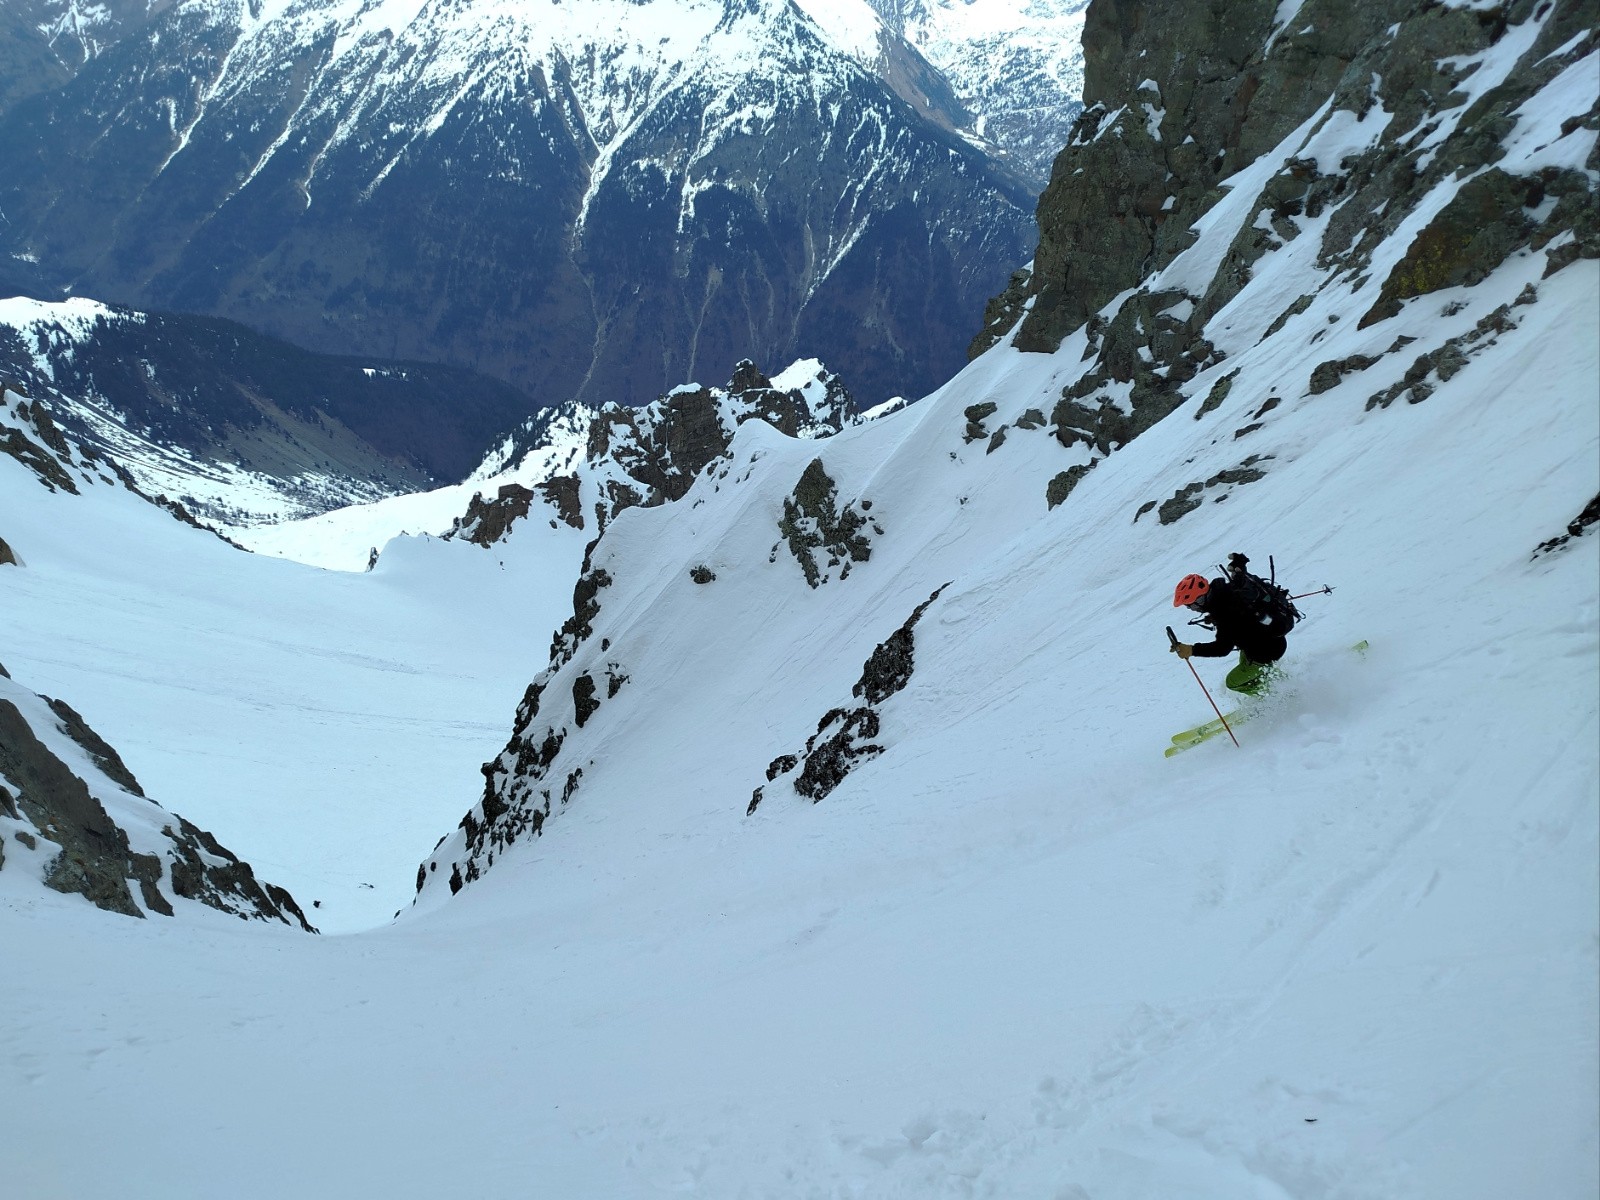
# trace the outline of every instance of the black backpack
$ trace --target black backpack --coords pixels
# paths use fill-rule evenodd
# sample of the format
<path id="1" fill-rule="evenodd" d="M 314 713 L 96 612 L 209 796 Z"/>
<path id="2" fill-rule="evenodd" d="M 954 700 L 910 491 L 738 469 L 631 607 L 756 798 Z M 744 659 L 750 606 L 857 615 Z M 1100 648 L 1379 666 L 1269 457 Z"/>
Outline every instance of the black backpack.
<path id="1" fill-rule="evenodd" d="M 1272 579 L 1264 579 L 1248 571 L 1248 560 L 1243 554 L 1235 553 L 1230 556 L 1225 574 L 1244 608 L 1270 633 L 1279 636 L 1288 635 L 1302 615 L 1293 603 L 1288 591 L 1275 582 L 1275 565 Z"/>

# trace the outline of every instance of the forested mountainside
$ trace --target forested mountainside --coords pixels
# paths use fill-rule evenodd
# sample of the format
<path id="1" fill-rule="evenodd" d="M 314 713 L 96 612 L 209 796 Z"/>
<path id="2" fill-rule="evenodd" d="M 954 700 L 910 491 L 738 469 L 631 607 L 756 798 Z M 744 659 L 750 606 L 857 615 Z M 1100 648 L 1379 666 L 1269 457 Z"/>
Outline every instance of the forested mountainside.
<path id="1" fill-rule="evenodd" d="M 49 304 L 17 298 L 0 301 L 0 379 L 48 407 L 57 422 L 129 471 L 145 490 L 163 492 L 208 520 L 237 524 L 301 515 L 462 479 L 478 465 L 486 446 L 525 420 L 531 400 L 505 383 L 462 369 L 431 364 L 315 354 L 216 318 L 138 312 L 80 299 Z"/>

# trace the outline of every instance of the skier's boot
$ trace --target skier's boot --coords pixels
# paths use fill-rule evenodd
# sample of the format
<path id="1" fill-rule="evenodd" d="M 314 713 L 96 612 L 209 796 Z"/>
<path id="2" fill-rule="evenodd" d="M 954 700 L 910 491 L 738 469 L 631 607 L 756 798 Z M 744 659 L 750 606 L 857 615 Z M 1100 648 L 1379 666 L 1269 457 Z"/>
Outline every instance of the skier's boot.
<path id="1" fill-rule="evenodd" d="M 1229 673 L 1225 681 L 1226 688 L 1246 696 L 1257 697 L 1267 693 L 1275 681 L 1283 676 L 1283 672 L 1273 664 L 1254 662 L 1241 653 L 1239 662 Z"/>

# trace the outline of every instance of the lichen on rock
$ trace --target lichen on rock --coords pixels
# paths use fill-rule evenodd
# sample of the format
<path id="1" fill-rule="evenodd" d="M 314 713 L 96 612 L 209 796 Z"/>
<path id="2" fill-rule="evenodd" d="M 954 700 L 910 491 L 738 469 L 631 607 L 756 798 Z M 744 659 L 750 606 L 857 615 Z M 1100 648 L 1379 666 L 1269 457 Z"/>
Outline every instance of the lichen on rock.
<path id="1" fill-rule="evenodd" d="M 1531 241 L 1536 225 L 1525 210 L 1537 207 L 1545 196 L 1545 183 L 1537 178 L 1521 178 L 1493 168 L 1464 184 L 1447 206 L 1417 233 L 1403 257 L 1384 280 L 1378 299 L 1357 325 L 1361 329 L 1398 312 L 1402 301 L 1452 287 L 1477 284 L 1513 252 Z"/>

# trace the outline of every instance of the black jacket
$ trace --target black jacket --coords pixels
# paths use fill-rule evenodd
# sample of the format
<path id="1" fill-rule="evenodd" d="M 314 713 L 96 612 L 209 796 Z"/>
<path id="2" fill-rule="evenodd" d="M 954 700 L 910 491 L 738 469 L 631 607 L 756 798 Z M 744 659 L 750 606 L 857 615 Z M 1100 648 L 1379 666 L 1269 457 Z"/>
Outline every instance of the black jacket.
<path id="1" fill-rule="evenodd" d="M 1193 654 L 1202 657 L 1223 657 L 1237 649 L 1250 660 L 1259 663 L 1272 663 L 1282 658 L 1286 651 L 1286 638 L 1264 627 L 1256 616 L 1246 607 L 1232 583 L 1227 578 L 1216 578 L 1211 581 L 1209 590 L 1201 600 L 1199 607 L 1215 631 L 1215 641 L 1195 644 Z"/>

